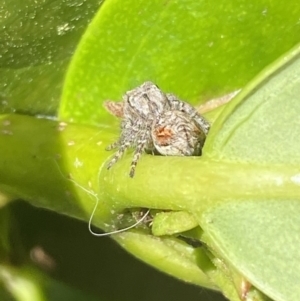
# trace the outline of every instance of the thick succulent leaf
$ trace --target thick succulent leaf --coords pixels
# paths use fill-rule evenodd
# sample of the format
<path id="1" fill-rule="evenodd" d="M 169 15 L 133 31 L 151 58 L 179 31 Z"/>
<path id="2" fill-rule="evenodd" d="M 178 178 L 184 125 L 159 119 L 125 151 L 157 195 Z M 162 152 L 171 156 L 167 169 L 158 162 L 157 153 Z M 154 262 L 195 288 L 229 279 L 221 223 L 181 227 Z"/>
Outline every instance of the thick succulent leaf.
<path id="1" fill-rule="evenodd" d="M 252 199 L 245 189 L 245 195 L 207 210 L 201 218 L 201 225 L 207 236 L 210 244 L 218 255 L 224 258 L 240 272 L 250 282 L 274 300 L 279 301 L 295 300 L 300 293 L 300 272 L 299 267 L 300 259 L 298 247 L 300 243 L 299 237 L 300 225 L 299 217 L 300 203 L 300 180 L 299 155 L 300 151 L 298 138 L 300 134 L 299 114 L 300 110 L 300 46 L 296 48 L 266 70 L 248 86 L 248 90 L 235 100 L 223 113 L 212 128 L 212 135 L 206 146 L 207 156 L 220 160 L 244 162 L 240 166 L 256 163 L 264 166 L 270 170 L 269 176 L 261 171 L 257 173 L 256 178 L 261 180 L 261 194 L 256 191 L 257 199 Z M 268 180 L 269 184 L 273 183 L 273 190 L 268 193 L 268 189 L 264 185 L 265 176 Z M 229 173 L 228 177 L 233 178 L 234 174 Z M 249 175 L 248 182 L 254 181 Z M 277 171 L 281 165 L 281 172 Z M 283 193 L 279 193 L 278 187 Z"/>
<path id="2" fill-rule="evenodd" d="M 203 251 L 202 249 L 197 249 L 184 243 L 184 242 L 172 236 L 161 238 L 138 231 L 130 231 L 116 236 L 115 239 L 125 248 L 139 258 L 150 264 L 156 263 L 155 267 L 169 274 L 185 281 L 207 287 L 213 289 L 218 289 L 209 280 L 199 267 L 199 266 L 210 266 L 212 270 L 214 268 L 211 264 L 209 259 Z"/>
<path id="3" fill-rule="evenodd" d="M 161 212 L 156 214 L 153 219 L 152 226 L 151 230 L 153 235 L 157 236 L 164 235 L 170 235 L 187 231 L 194 228 L 198 226 L 198 223 L 194 216 L 190 214 L 185 211 L 180 211 L 176 212 L 172 211 L 170 212 Z"/>
<path id="4" fill-rule="evenodd" d="M 300 134 L 300 121 L 299 117 L 300 107 L 299 97 L 300 93 L 300 46 L 296 46 L 295 49 L 282 57 L 258 76 L 226 109 L 217 121 L 213 126 L 206 144 L 206 152 L 209 157 L 217 157 L 226 161 L 230 160 L 264 164 L 290 164 L 295 165 L 300 163 L 300 145 L 297 141 Z"/>
<path id="5" fill-rule="evenodd" d="M 267 1 L 246 2 L 242 0 L 223 1 L 217 5 L 210 1 L 165 1 L 161 0 L 149 1 L 129 1 L 109 0 L 104 3 L 86 32 L 71 64 L 67 77 L 63 95 L 63 101 L 59 114 L 61 119 L 90 124 L 111 123 L 113 119 L 100 104 L 106 99 L 119 100 L 126 91 L 137 86 L 146 80 L 154 80 L 165 92 L 172 92 L 193 103 L 206 100 L 213 96 L 222 95 L 243 86 L 260 70 L 299 41 L 299 30 L 300 6 L 295 2 Z"/>
<path id="6" fill-rule="evenodd" d="M 204 214 L 203 221 L 203 229 L 210 238 L 210 242 L 216 253 L 222 255 L 230 266 L 234 265 L 235 268 L 251 283 L 274 300 L 279 301 L 293 301 L 298 299 L 300 292 L 300 255 L 299 251 L 300 241 L 299 235 L 300 227 L 299 217 L 300 205 L 300 199 L 295 200 L 285 199 L 280 200 L 275 200 L 259 201 L 260 200 L 234 202 L 218 206 Z"/>

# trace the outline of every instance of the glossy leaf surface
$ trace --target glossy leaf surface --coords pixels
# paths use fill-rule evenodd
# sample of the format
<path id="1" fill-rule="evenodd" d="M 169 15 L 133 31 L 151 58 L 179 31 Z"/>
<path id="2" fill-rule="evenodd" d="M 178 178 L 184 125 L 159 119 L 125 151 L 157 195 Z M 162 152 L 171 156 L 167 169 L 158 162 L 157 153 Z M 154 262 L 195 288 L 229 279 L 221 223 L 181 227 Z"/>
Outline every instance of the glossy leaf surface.
<path id="1" fill-rule="evenodd" d="M 210 1 L 127 1 L 109 0 L 104 3 L 81 42 L 69 70 L 63 95 L 63 101 L 59 114 L 61 119 L 90 124 L 112 123 L 113 118 L 103 108 L 101 104 L 105 99 L 120 100 L 124 93 L 147 80 L 152 80 L 167 92 L 172 92 L 193 103 L 203 102 L 213 96 L 222 95 L 243 86 L 264 67 L 299 41 L 298 33 L 299 29 L 300 6 L 296 2 L 262 1 L 248 2 L 243 0 L 223 1 L 216 4 Z"/>
<path id="2" fill-rule="evenodd" d="M 39 1 L 33 1 L 3 0 L 0 5 L 0 22 L 1 28 L 0 33 L 1 37 L 0 46 L 0 112 L 5 113 L 18 112 L 30 114 L 52 115 L 57 111 L 65 74 L 70 60 L 87 25 L 100 5 L 101 0 L 71 0 L 57 1 L 53 0 Z"/>

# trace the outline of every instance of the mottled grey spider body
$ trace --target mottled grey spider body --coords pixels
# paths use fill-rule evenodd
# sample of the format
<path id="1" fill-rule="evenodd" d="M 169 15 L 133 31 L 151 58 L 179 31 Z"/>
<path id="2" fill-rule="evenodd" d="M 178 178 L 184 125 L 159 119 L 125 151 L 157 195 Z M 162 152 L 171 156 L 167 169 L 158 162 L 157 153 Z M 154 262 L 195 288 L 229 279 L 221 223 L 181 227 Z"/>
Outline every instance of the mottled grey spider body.
<path id="1" fill-rule="evenodd" d="M 168 99 L 170 106 L 170 110 L 174 111 L 175 110 L 180 111 L 184 113 L 190 117 L 198 126 L 204 133 L 206 135 L 207 135 L 210 128 L 210 123 L 201 115 L 198 112 L 194 107 L 187 103 L 181 100 L 180 100 L 174 95 L 170 93 L 167 93 L 166 95 Z"/>
<path id="2" fill-rule="evenodd" d="M 196 121 L 189 115 L 181 111 L 177 110 L 163 112 L 157 122 L 153 124 L 151 133 L 154 146 L 157 151 L 161 154 L 168 156 L 194 156 L 201 155 L 202 147 L 204 143 L 206 136 L 203 130 L 200 129 Z"/>
<path id="3" fill-rule="evenodd" d="M 123 97 L 122 107 L 119 103 L 107 101 L 104 106 L 114 115 L 122 118 L 121 127 L 121 134 L 118 140 L 107 148 L 109 150 L 118 148 L 118 150 L 107 166 L 108 169 L 114 165 L 128 148 L 135 148 L 129 176 L 133 177 L 137 163 L 143 151 L 147 150 L 154 153 L 156 151 L 163 155 L 180 156 L 198 155 L 201 154 L 201 150 L 210 126 L 208 122 L 198 113 L 194 107 L 180 100 L 174 94 L 165 94 L 155 85 L 151 82 L 145 82 L 144 84 L 126 93 Z"/>

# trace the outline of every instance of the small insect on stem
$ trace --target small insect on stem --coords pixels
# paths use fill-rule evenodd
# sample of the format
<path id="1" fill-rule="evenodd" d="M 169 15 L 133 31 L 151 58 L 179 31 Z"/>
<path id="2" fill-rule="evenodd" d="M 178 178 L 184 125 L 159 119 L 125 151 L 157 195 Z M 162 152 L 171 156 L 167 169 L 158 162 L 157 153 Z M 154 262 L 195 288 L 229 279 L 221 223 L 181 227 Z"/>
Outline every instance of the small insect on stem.
<path id="1" fill-rule="evenodd" d="M 150 152 L 168 156 L 190 156 L 201 155 L 202 148 L 209 130 L 210 126 L 209 122 L 201 115 L 197 111 L 193 106 L 179 99 L 174 94 L 167 94 L 163 92 L 154 84 L 148 81 L 136 88 L 125 93 L 122 102 L 105 101 L 104 107 L 113 115 L 121 119 L 121 133 L 119 139 L 115 142 L 107 147 L 107 150 L 118 149 L 113 157 L 108 164 L 107 168 L 110 169 L 122 156 L 128 148 L 134 148 L 134 153 L 129 176 L 134 177 L 136 166 L 143 152 Z"/>

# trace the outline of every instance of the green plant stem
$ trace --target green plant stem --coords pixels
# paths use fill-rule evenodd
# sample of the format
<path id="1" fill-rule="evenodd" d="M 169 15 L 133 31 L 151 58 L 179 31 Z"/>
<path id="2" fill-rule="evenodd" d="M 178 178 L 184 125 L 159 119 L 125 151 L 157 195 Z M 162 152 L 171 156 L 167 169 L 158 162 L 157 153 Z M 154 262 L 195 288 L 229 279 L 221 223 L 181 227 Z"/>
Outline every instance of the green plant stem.
<path id="1" fill-rule="evenodd" d="M 139 165 L 134 179 L 129 178 L 127 174 L 130 163 L 130 157 L 124 158 L 109 171 L 103 170 L 100 179 L 107 195 L 114 199 L 118 198 L 125 201 L 128 206 L 138 206 L 162 209 L 183 210 L 192 212 L 196 210 L 200 212 L 221 202 L 243 199 L 253 200 L 280 199 L 292 199 L 298 197 L 300 192 L 298 169 L 293 166 L 280 166 L 265 167 L 256 165 L 230 162 L 217 162 L 205 158 L 189 157 L 160 157 L 144 156 Z"/>
<path id="2" fill-rule="evenodd" d="M 104 150 L 114 136 L 97 128 L 75 125 L 67 125 L 64 130 L 59 130 L 59 122 L 14 115 L 8 116 L 10 122 L 12 135 L 0 134 L 0 142 L 2 146 L 0 168 L 1 187 L 3 191 L 23 198 L 35 205 L 70 215 L 86 219 L 89 215 L 97 197 L 99 201 L 99 209 L 96 213 L 97 218 L 103 221 L 111 217 L 110 210 L 120 211 L 125 208 L 132 207 L 142 207 L 162 209 L 183 210 L 197 214 L 214 205 L 232 200 L 246 199 L 250 200 L 283 199 L 293 199 L 297 197 L 300 191 L 298 169 L 293 166 L 282 165 L 267 167 L 250 164 L 227 162 L 216 162 L 204 157 L 168 157 L 144 155 L 139 163 L 135 177 L 131 179 L 128 174 L 131 160 L 131 153 L 125 156 L 109 170 L 104 167 L 110 153 Z"/>

